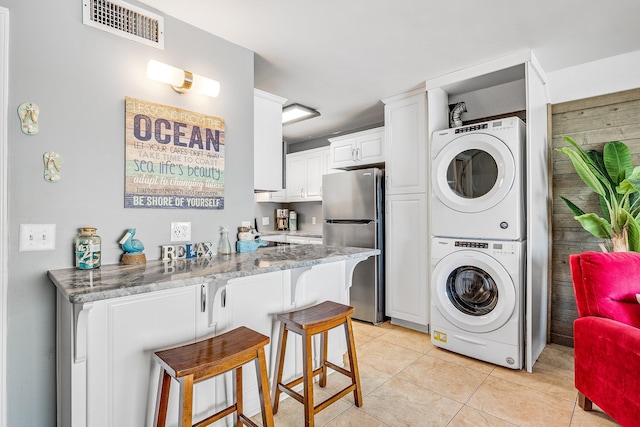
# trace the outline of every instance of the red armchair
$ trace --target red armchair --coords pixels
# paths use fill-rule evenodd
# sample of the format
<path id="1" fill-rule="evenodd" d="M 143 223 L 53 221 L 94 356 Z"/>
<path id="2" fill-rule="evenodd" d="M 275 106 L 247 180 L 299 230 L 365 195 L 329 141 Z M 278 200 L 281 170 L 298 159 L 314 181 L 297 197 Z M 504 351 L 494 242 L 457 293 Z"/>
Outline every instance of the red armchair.
<path id="1" fill-rule="evenodd" d="M 591 410 L 592 402 L 623 426 L 640 426 L 640 306 L 635 295 L 640 293 L 640 253 L 613 253 L 585 252 L 579 255 L 570 255 L 570 264 L 579 318 L 574 321 L 574 348 L 575 386 L 579 393 L 579 404 L 583 410 Z"/>

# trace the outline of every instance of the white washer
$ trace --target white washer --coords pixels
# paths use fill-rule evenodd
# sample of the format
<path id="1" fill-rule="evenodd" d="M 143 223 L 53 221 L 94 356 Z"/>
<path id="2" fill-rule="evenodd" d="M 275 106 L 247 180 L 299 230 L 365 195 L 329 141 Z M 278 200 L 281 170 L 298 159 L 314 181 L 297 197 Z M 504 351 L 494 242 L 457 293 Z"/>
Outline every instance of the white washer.
<path id="1" fill-rule="evenodd" d="M 525 125 L 517 116 L 503 119 L 434 132 L 431 141 L 432 171 L 432 188 L 431 219 L 432 235 L 437 236 L 508 240 L 524 240 L 526 231 L 524 171 Z"/>
<path id="2" fill-rule="evenodd" d="M 525 242 L 436 238 L 432 239 L 431 313 L 431 341 L 435 345 L 457 353 L 513 369 L 522 369 L 524 356 L 524 286 Z"/>

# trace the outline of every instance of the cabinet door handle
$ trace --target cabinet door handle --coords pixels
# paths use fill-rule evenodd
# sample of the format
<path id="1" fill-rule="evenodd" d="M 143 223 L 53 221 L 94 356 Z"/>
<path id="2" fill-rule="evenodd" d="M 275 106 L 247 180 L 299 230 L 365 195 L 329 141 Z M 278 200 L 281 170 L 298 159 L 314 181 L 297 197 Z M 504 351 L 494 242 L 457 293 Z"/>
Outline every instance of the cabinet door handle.
<path id="1" fill-rule="evenodd" d="M 206 312 L 206 287 L 203 283 L 203 285 L 201 285 L 201 312 Z"/>
<path id="2" fill-rule="evenodd" d="M 360 149 L 358 148 L 356 148 L 356 160 L 360 160 Z"/>
<path id="3" fill-rule="evenodd" d="M 354 148 L 352 148 L 352 161 L 356 161 L 356 149 Z"/>
<path id="4" fill-rule="evenodd" d="M 303 198 L 304 198 L 304 188 L 301 188 L 300 191 L 300 197 Z"/>

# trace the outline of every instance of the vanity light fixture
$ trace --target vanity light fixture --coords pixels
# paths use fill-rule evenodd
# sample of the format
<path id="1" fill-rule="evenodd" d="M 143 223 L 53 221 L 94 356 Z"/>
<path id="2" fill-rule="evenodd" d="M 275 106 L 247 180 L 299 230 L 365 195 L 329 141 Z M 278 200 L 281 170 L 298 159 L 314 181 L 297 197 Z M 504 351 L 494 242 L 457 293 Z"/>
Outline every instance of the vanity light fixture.
<path id="1" fill-rule="evenodd" d="M 322 115 L 317 110 L 310 108 L 300 104 L 295 103 L 287 106 L 283 108 L 282 121 L 283 125 L 289 124 L 308 119 Z"/>
<path id="2" fill-rule="evenodd" d="M 182 94 L 190 90 L 212 97 L 218 97 L 220 90 L 220 82 L 200 76 L 189 71 L 180 69 L 152 59 L 148 61 L 147 70 L 147 77 L 154 80 L 169 84 L 177 92 Z"/>

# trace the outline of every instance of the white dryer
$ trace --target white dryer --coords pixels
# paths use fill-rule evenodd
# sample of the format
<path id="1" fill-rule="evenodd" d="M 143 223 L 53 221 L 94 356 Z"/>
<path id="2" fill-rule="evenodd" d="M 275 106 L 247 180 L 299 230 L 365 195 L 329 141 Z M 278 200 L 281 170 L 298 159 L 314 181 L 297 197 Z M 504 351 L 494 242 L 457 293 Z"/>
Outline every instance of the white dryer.
<path id="1" fill-rule="evenodd" d="M 515 241 L 500 241 L 434 238 L 432 244 L 431 309 L 431 340 L 434 345 L 464 355 L 513 369 L 522 369 L 524 356 L 524 288 L 525 242 Z"/>
<path id="2" fill-rule="evenodd" d="M 433 236 L 509 240 L 523 240 L 526 235 L 525 192 L 525 125 L 517 116 L 493 121 L 433 132 L 431 142 L 432 170 L 431 228 Z"/>

